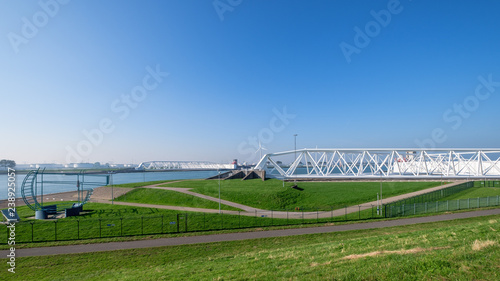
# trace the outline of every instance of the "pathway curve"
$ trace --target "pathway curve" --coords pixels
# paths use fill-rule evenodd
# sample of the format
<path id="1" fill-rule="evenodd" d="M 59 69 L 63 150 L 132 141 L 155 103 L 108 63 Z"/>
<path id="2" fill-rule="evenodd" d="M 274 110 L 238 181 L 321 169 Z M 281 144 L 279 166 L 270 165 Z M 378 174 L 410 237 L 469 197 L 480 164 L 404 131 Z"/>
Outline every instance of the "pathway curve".
<path id="1" fill-rule="evenodd" d="M 234 211 L 223 211 L 224 214 L 235 214 L 249 216 L 295 219 L 313 219 L 334 217 L 347 215 L 365 210 L 370 209 L 377 205 L 376 201 L 369 202 L 359 205 L 348 207 L 341 209 L 327 211 L 307 212 L 294 212 L 280 211 L 264 210 L 236 203 L 225 200 L 221 200 L 221 203 L 230 206 L 243 210 L 242 212 Z M 216 213 L 220 212 L 217 210 L 186 207 L 171 206 L 147 204 L 123 202 L 115 202 L 115 204 L 164 209 L 198 212 Z M 461 184 L 466 181 L 458 181 L 452 183 L 392 197 L 383 199 L 383 203 L 385 204 L 408 198 L 430 192 Z M 219 202 L 218 198 L 213 197 L 197 193 L 190 191 L 192 188 L 165 187 L 159 186 L 166 184 L 164 183 L 157 184 L 141 187 L 142 188 L 151 188 L 175 191 L 213 201 Z M 94 199 L 94 202 L 105 203 L 109 203 L 109 200 L 101 199 Z"/>
<path id="2" fill-rule="evenodd" d="M 265 231 L 208 235 L 168 238 L 164 238 L 149 240 L 129 241 L 79 245 L 74 245 L 36 248 L 20 249 L 16 249 L 16 257 L 41 256 L 64 254 L 72 254 L 107 251 L 141 248 L 146 248 L 170 246 L 181 245 L 230 241 L 235 241 L 276 237 L 292 236 L 299 235 L 325 233 L 344 231 L 383 228 L 388 227 L 409 225 L 423 223 L 443 221 L 492 215 L 500 215 L 500 209 L 493 209 L 478 211 L 423 217 L 364 223 L 304 228 Z M 6 257 L 10 252 L 3 249 L 0 253 L 0 257 Z"/>

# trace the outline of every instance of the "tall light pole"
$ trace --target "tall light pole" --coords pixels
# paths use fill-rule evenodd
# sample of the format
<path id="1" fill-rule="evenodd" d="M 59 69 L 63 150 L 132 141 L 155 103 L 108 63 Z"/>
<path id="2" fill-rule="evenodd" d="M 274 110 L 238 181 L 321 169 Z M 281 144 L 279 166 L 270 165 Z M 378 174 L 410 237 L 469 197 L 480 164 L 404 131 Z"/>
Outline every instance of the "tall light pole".
<path id="1" fill-rule="evenodd" d="M 220 170 L 218 170 L 218 177 L 219 193 L 219 215 L 221 212 L 221 189 L 220 174 Z"/>
<path id="2" fill-rule="evenodd" d="M 296 155 L 296 139 L 298 135 L 299 134 L 294 134 L 294 158 L 295 156 L 294 162 L 295 162 L 297 158 Z"/>
<path id="3" fill-rule="evenodd" d="M 382 199 L 382 171 L 380 171 L 380 213 L 382 216 L 382 207 L 383 206 Z"/>

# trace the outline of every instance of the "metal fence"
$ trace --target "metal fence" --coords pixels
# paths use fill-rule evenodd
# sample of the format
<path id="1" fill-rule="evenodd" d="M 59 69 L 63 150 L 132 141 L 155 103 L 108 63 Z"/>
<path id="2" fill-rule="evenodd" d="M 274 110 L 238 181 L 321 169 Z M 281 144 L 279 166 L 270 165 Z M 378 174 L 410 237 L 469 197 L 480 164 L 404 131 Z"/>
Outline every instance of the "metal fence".
<path id="1" fill-rule="evenodd" d="M 384 205 L 384 210 L 387 215 L 387 210 L 388 210 L 397 206 L 414 204 L 417 203 L 421 203 L 438 201 L 443 198 L 447 197 L 471 188 L 475 186 L 475 182 L 467 182 L 458 185 L 452 186 L 431 192 L 404 199 L 390 203 Z"/>
<path id="2" fill-rule="evenodd" d="M 382 217 L 378 213 L 377 206 L 371 205 L 356 205 L 358 206 L 331 207 L 330 210 L 308 209 L 260 211 L 249 213 L 233 211 L 228 211 L 220 213 L 188 213 L 119 217 L 108 216 L 104 213 L 102 218 L 72 218 L 61 220 L 52 220 L 44 221 L 40 220 L 22 221 L 15 224 L 16 232 L 16 243 L 45 242 L 131 236 L 165 234 L 251 228 L 260 227 L 281 226 L 363 220 Z M 0 244 L 7 244 L 10 230 L 4 225 L 0 225 Z"/>
<path id="3" fill-rule="evenodd" d="M 429 202 L 408 204 L 394 205 L 389 205 L 385 206 L 385 217 L 396 217 L 416 215 L 441 212 L 452 211 L 476 208 L 498 206 L 500 205 L 500 196 L 490 196 L 492 197 L 474 198 L 463 199 Z"/>

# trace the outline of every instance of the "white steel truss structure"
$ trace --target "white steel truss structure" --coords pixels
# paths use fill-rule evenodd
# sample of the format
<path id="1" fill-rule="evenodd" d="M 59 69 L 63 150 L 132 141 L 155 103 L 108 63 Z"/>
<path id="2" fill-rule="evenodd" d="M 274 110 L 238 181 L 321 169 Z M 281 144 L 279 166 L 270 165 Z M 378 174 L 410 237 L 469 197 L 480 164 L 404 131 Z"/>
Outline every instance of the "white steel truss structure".
<path id="1" fill-rule="evenodd" d="M 412 148 L 406 149 L 305 149 L 268 154 L 264 155 L 254 169 L 265 170 L 268 177 L 295 179 L 299 178 L 322 179 L 363 178 L 440 178 L 500 178 L 500 149 L 418 149 Z"/>
<path id="2" fill-rule="evenodd" d="M 151 161 L 147 162 L 143 162 L 138 165 L 135 169 L 142 170 L 219 170 L 229 170 L 237 168 L 235 164 L 219 164 L 210 162 L 198 161 Z"/>

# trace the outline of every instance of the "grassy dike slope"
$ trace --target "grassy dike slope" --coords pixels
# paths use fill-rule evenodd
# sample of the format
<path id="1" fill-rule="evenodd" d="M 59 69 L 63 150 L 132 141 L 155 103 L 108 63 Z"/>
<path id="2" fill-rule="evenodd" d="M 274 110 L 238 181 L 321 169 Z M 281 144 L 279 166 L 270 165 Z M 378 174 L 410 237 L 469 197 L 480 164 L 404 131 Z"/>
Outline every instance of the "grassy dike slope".
<path id="1" fill-rule="evenodd" d="M 240 241 L 128 250 L 83 254 L 18 258 L 16 274 L 9 274 L 6 270 L 6 259 L 1 259 L 4 280 L 475 280 L 500 280 L 500 249 L 499 244 L 500 216 L 494 216 L 378 229 Z"/>
<path id="2" fill-rule="evenodd" d="M 282 181 L 274 179 L 263 181 L 259 179 L 243 181 L 238 179 L 221 181 L 221 197 L 226 200 L 257 208 L 269 210 L 288 209 L 293 209 L 296 207 L 330 210 L 330 206 L 350 206 L 375 201 L 380 190 L 380 182 L 301 182 L 297 183 L 299 187 L 303 189 L 302 191 L 290 188 L 294 183 L 290 182 L 286 182 L 284 188 Z M 382 185 L 384 198 L 403 194 L 437 186 L 441 184 L 440 182 L 383 182 Z M 215 197 L 218 197 L 218 180 L 193 181 L 188 180 L 179 182 L 169 183 L 161 186 L 192 188 L 191 191 Z"/>

